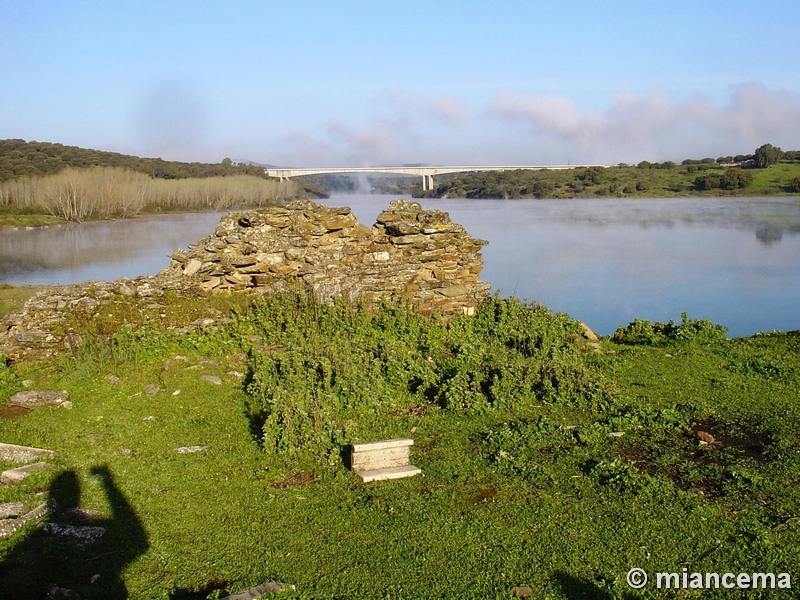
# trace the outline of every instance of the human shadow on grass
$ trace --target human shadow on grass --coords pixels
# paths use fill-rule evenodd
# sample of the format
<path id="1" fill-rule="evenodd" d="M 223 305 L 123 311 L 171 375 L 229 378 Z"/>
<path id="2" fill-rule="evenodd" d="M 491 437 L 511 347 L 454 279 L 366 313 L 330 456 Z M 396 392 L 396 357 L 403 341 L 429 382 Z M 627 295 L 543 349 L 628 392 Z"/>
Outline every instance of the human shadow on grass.
<path id="1" fill-rule="evenodd" d="M 631 593 L 623 593 L 621 596 L 613 594 L 590 581 L 578 578 L 565 572 L 557 572 L 554 577 L 561 589 L 565 597 L 571 600 L 634 600 L 638 597 Z"/>
<path id="2" fill-rule="evenodd" d="M 52 585 L 75 592 L 74 596 L 60 594 L 61 598 L 79 597 L 86 600 L 122 600 L 130 596 L 122 578 L 124 568 L 148 549 L 149 545 L 143 524 L 123 493 L 119 489 L 110 470 L 105 466 L 92 468 L 91 473 L 97 477 L 107 498 L 111 516 L 79 509 L 81 493 L 79 478 L 74 470 L 65 471 L 54 478 L 49 487 L 49 502 L 54 510 L 42 526 L 36 528 L 15 544 L 0 564 L 0 598 L 48 598 L 48 590 Z"/>

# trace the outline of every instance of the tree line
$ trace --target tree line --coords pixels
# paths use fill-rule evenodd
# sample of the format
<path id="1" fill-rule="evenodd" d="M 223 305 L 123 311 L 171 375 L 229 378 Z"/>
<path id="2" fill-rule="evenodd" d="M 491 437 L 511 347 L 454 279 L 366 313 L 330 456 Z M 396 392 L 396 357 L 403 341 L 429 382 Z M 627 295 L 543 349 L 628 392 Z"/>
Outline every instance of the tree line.
<path id="1" fill-rule="evenodd" d="M 217 164 L 193 162 L 166 161 L 160 158 L 148 158 L 46 142 L 27 141 L 19 139 L 0 140 L 0 182 L 22 177 L 52 175 L 67 168 L 110 167 L 118 167 L 145 174 L 157 179 L 176 179 L 218 177 L 246 175 L 262 178 L 267 178 L 264 168 L 256 165 L 241 163 L 234 163 L 229 157 Z"/>
<path id="2" fill-rule="evenodd" d="M 643 161 L 636 165 L 621 164 L 615 167 L 593 167 L 559 171 L 540 170 L 536 171 L 523 170 L 499 172 L 480 172 L 439 176 L 434 190 L 423 191 L 418 183 L 413 193 L 415 197 L 471 198 L 563 198 L 586 197 L 657 197 L 683 195 L 724 195 L 753 193 L 763 195 L 800 192 L 800 151 L 784 151 L 768 143 L 756 149 L 753 154 L 699 159 L 686 159 L 679 164 L 669 161 L 654 163 Z M 775 167 L 780 162 L 782 166 L 780 171 L 768 177 L 759 176 L 760 170 Z"/>

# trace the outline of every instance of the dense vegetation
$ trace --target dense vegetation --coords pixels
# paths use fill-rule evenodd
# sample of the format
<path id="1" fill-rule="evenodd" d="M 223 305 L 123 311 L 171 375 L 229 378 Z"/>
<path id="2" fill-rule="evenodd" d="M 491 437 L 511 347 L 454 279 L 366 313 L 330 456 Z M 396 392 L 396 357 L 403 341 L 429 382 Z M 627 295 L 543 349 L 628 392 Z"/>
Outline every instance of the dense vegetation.
<path id="1" fill-rule="evenodd" d="M 745 155 L 683 160 L 680 165 L 670 161 L 662 163 L 641 162 L 637 165 L 620 165 L 613 167 L 595 167 L 561 170 L 486 172 L 440 176 L 436 178 L 438 185 L 432 190 L 423 192 L 418 182 L 413 191 L 414 197 L 463 198 L 564 198 L 587 197 L 660 197 L 706 195 L 778 195 L 800 192 L 800 151 L 784 152 L 779 148 L 766 144 L 757 149 L 753 155 Z"/>
<path id="2" fill-rule="evenodd" d="M 89 219 L 125 218 L 145 212 L 218 210 L 236 207 L 257 207 L 298 198 L 325 198 L 328 194 L 320 187 L 300 180 L 278 181 L 267 177 L 262 167 L 246 164 L 234 164 L 227 157 L 220 164 L 186 163 L 145 158 L 55 144 L 14 140 L 0 140 L 0 225 L 45 225 L 63 220 L 80 222 Z"/>
<path id="3" fill-rule="evenodd" d="M 166 179 L 175 179 L 248 175 L 266 179 L 264 168 L 256 165 L 241 163 L 235 164 L 228 158 L 217 164 L 166 161 L 160 158 L 146 158 L 53 143 L 20 140 L 20 139 L 0 140 L 0 182 L 20 177 L 41 176 L 57 173 L 66 168 L 79 169 L 98 166 L 105 167 L 118 167 L 148 175 L 153 178 Z"/>
<path id="4" fill-rule="evenodd" d="M 307 196 L 308 191 L 297 182 L 266 179 L 245 175 L 181 179 L 156 179 L 144 174 L 116 167 L 93 167 L 82 169 L 68 168 L 56 174 L 43 177 L 27 177 L 0 183 L 0 214 L 24 211 L 47 214 L 64 220 L 81 222 L 90 219 L 127 218 L 144 212 L 217 210 L 246 206 L 260 207 Z"/>
<path id="5" fill-rule="evenodd" d="M 167 295 L 154 303 L 116 297 L 112 309 L 75 314 L 66 326 L 85 341 L 62 362 L 27 360 L 0 368 L 0 399 L 29 379 L 38 387 L 70 390 L 73 410 L 41 409 L 0 423 L 3 441 L 58 449 L 57 470 L 33 474 L 19 486 L 0 489 L 0 502 L 23 499 L 39 491 L 104 513 L 90 521 L 108 528 L 101 541 L 78 551 L 31 528 L 0 544 L 0 596 L 39 597 L 49 581 L 75 590 L 85 598 L 213 598 L 273 579 L 297 585 L 282 598 L 507 598 L 513 585 L 531 586 L 537 599 L 663 597 L 651 586 L 633 594 L 624 579 L 631 567 L 673 572 L 792 572 L 800 562 L 800 438 L 800 336 L 795 332 L 727 340 L 723 327 L 684 316 L 680 324 L 636 321 L 596 345 L 585 340 L 574 320 L 516 300 L 489 299 L 474 318 L 461 317 L 444 324 L 387 304 L 374 311 L 342 304 L 322 305 L 303 295 L 254 300 L 242 295 L 183 298 Z M 423 469 L 422 477 L 364 485 L 344 467 L 339 453 L 346 443 L 412 436 L 412 462 Z M 185 324 L 205 316 L 218 320 L 219 327 L 184 333 Z M 770 589 L 747 591 L 751 598 L 784 597 Z M 731 590 L 705 590 L 703 598 L 729 598 Z M 178 454 L 176 446 L 206 447 L 194 454 Z M 220 376 L 222 386 L 201 379 L 204 374 Z M 161 389 L 151 397 L 142 392 L 148 383 Z"/>
<path id="6" fill-rule="evenodd" d="M 716 195 L 744 195 L 753 196 L 786 194 L 800 192 L 800 162 L 781 162 L 764 169 L 752 169 L 714 165 L 677 165 L 664 168 L 641 166 L 595 167 L 556 171 L 547 170 L 537 171 L 522 170 L 499 172 L 483 172 L 453 176 L 441 176 L 433 190 L 424 192 L 417 185 L 414 197 L 467 198 L 524 198 L 655 197 Z"/>

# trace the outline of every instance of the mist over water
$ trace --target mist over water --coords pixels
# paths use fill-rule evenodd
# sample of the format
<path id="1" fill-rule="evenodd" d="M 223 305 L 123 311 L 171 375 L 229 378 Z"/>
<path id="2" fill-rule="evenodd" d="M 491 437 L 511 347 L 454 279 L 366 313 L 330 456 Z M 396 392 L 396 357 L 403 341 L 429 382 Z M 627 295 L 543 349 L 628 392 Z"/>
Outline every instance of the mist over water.
<path id="1" fill-rule="evenodd" d="M 731 335 L 748 335 L 760 331 L 800 329 L 800 203 L 790 198 L 588 199 L 582 200 L 421 200 L 422 208 L 448 211 L 453 221 L 465 226 L 471 235 L 491 242 L 481 251 L 486 264 L 480 276 L 504 297 L 512 295 L 544 304 L 550 308 L 583 320 L 599 334 L 609 334 L 636 318 L 679 322 L 682 311 L 694 318 L 706 318 L 729 327 Z M 330 199 L 329 205 L 350 205 L 363 223 L 370 223 L 390 200 L 381 197 L 337 196 Z"/>
<path id="2" fill-rule="evenodd" d="M 90 280 L 111 281 L 120 277 L 132 278 L 141 275 L 151 275 L 168 266 L 170 261 L 168 257 L 174 249 L 187 246 L 210 234 L 224 212 L 167 215 L 128 220 L 68 224 L 55 227 L 0 231 L 0 282 L 15 284 L 70 284 Z"/>
<path id="3" fill-rule="evenodd" d="M 686 312 L 693 318 L 708 318 L 729 327 L 731 335 L 748 335 L 759 331 L 800 329 L 800 204 L 793 198 L 691 198 L 683 199 L 499 200 L 422 200 L 423 208 L 445 210 L 473 236 L 490 241 L 482 253 L 486 264 L 481 276 L 505 297 L 513 295 L 538 302 L 582 320 L 599 333 L 608 334 L 635 318 L 666 321 Z M 184 248 L 212 232 L 222 213 L 207 213 L 143 218 L 138 220 L 69 225 L 45 229 L 0 232 L 0 281 L 10 283 L 74 283 L 90 279 L 108 280 L 155 273 L 169 265 L 168 255 L 177 247 Z M 330 206 L 350 206 L 363 224 L 370 225 L 395 196 L 354 194 L 335 196 L 324 202 Z"/>

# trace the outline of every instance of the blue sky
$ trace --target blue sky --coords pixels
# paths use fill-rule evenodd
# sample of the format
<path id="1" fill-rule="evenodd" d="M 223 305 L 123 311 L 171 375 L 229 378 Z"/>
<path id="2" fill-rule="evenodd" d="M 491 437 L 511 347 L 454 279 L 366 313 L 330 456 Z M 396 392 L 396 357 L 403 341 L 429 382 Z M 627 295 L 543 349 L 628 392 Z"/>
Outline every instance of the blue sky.
<path id="1" fill-rule="evenodd" d="M 290 166 L 359 166 L 408 163 L 447 164 L 526 164 L 657 161 L 746 153 L 767 142 L 789 149 L 800 149 L 800 3 L 792 1 L 710 1 L 436 2 L 333 2 L 61 2 L 0 0 L 0 137 L 47 141 L 170 159 L 218 162 L 224 157 Z"/>

